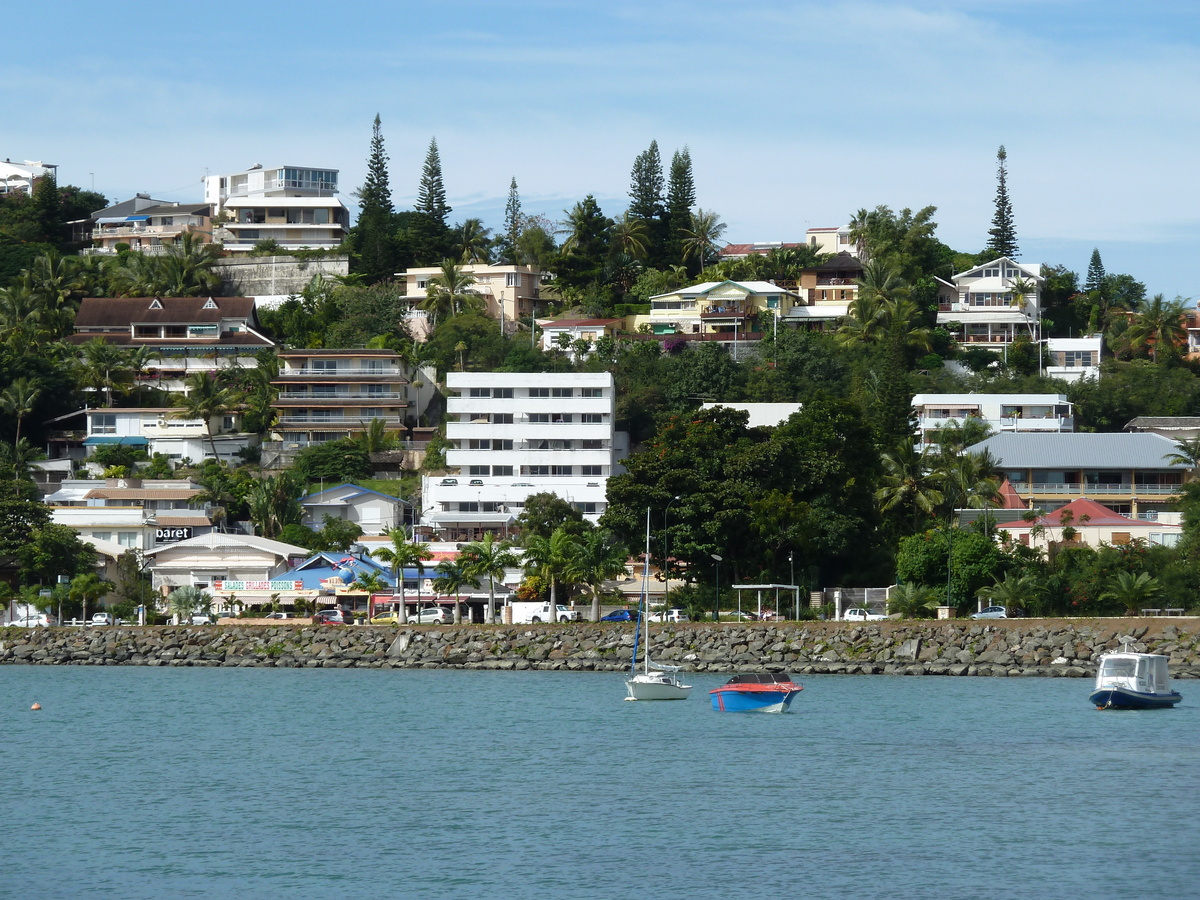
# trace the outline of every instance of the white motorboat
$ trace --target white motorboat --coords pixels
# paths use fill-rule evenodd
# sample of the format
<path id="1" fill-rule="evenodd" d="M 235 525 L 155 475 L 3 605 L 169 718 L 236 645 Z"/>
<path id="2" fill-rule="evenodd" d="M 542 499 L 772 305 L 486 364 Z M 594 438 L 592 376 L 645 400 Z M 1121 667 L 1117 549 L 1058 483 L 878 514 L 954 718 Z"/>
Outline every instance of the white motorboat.
<path id="1" fill-rule="evenodd" d="M 1170 686 L 1167 656 L 1129 651 L 1128 646 L 1132 639 L 1122 638 L 1122 650 L 1101 655 L 1095 685 L 1090 695 L 1091 702 L 1099 709 L 1140 709 L 1169 708 L 1180 702 L 1182 696 Z"/>

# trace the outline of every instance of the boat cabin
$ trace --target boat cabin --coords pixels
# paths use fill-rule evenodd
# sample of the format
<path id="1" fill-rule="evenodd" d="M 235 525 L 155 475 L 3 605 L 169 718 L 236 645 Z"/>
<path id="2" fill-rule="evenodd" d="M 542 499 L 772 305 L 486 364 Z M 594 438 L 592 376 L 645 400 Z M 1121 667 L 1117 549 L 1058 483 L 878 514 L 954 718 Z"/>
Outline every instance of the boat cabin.
<path id="1" fill-rule="evenodd" d="M 1097 675 L 1097 688 L 1105 687 L 1109 688 L 1118 687 L 1149 694 L 1164 693 L 1169 692 L 1168 657 L 1160 655 L 1129 653 L 1108 654 L 1101 659 Z"/>

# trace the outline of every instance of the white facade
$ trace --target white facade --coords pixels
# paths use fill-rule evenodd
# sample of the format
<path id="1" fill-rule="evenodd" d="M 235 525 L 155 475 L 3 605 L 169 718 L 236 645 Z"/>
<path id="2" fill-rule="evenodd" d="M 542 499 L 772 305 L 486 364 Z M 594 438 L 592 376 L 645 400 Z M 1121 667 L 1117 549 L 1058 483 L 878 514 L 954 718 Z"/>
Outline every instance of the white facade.
<path id="1" fill-rule="evenodd" d="M 110 542 L 123 549 L 146 550 L 208 533 L 212 528 L 209 503 L 195 504 L 195 497 L 201 493 L 200 485 L 187 480 L 140 479 L 131 477 L 99 480 L 65 480 L 56 492 L 47 496 L 44 501 L 50 507 L 52 522 L 73 528 L 84 541 Z"/>
<path id="2" fill-rule="evenodd" d="M 858 258 L 858 246 L 851 233 L 849 224 L 837 227 L 817 227 L 806 229 L 806 239 L 808 244 L 822 254 L 834 254 L 845 252 Z"/>
<path id="3" fill-rule="evenodd" d="M 205 178 L 205 202 L 212 206 L 214 217 L 226 220 L 214 230 L 214 239 L 222 242 L 226 250 L 234 253 L 251 251 L 258 241 L 271 240 L 288 249 L 333 249 L 340 246 L 349 228 L 349 210 L 338 196 L 338 170 L 287 166 L 268 168 L 256 166 L 246 171 L 229 175 L 212 175 Z"/>
<path id="4" fill-rule="evenodd" d="M 26 161 L 22 164 L 13 163 L 10 158 L 0 162 L 0 195 L 19 192 L 31 194 L 37 181 L 51 173 L 57 166 L 36 161 Z"/>
<path id="5" fill-rule="evenodd" d="M 505 333 L 514 333 L 522 321 L 528 326 L 530 317 L 536 314 L 541 297 L 541 288 L 544 278 L 539 268 L 521 265 L 465 263 L 459 267 L 462 273 L 473 278 L 473 283 L 466 288 L 465 293 L 478 295 L 484 302 L 487 316 L 503 321 Z M 407 295 L 414 306 L 427 298 L 429 282 L 442 274 L 442 268 L 436 267 L 413 267 L 404 272 Z"/>
<path id="6" fill-rule="evenodd" d="M 354 523 L 361 527 L 364 535 L 382 535 L 394 528 L 403 527 L 409 520 L 407 512 L 412 506 L 404 500 L 352 484 L 344 484 L 317 492 L 302 498 L 300 502 L 304 510 L 303 524 L 315 530 L 320 530 L 326 516 Z"/>
<path id="7" fill-rule="evenodd" d="M 216 588 L 216 583 L 238 582 L 254 586 L 270 582 L 288 571 L 293 560 L 303 560 L 312 554 L 304 548 L 257 536 L 214 532 L 147 551 L 154 590 L 164 592 L 183 586 L 193 586 L 212 593 Z M 287 589 L 281 584 L 276 587 L 281 591 Z M 297 590 L 292 580 L 292 590 Z"/>
<path id="8" fill-rule="evenodd" d="M 204 420 L 174 418 L 172 408 L 100 408 L 87 410 L 87 435 L 83 444 L 91 453 L 96 447 L 108 444 L 124 444 L 144 447 L 150 455 L 163 454 L 175 464 L 187 460 L 195 462 L 211 457 L 214 444 L 219 460 L 236 465 L 240 463 L 239 452 L 258 442 L 258 435 L 237 432 L 238 417 L 232 414 L 214 419 L 210 424 L 213 437 L 210 443 Z"/>
<path id="9" fill-rule="evenodd" d="M 620 461 L 627 454 L 627 434 L 615 431 L 615 387 L 611 373 L 451 373 L 446 377 L 450 394 L 447 403 L 447 466 L 452 475 L 423 477 L 423 521 L 448 540 L 473 538 L 484 532 L 506 528 L 523 510 L 527 496 L 548 491 L 575 505 L 593 523 L 606 509 L 606 481 L 621 470 Z"/>
<path id="10" fill-rule="evenodd" d="M 1099 334 L 1077 338 L 1047 338 L 1046 343 L 1045 374 L 1049 377 L 1069 382 L 1092 378 L 1099 379 L 1099 363 L 1102 349 L 1103 337 Z"/>
<path id="11" fill-rule="evenodd" d="M 958 293 L 957 299 L 939 303 L 938 324 L 950 326 L 955 338 L 964 346 L 981 346 L 987 349 L 1000 349 L 1023 334 L 1036 341 L 1039 337 L 1040 321 L 1039 291 L 1044 282 L 1040 265 L 1021 264 L 1007 258 L 1001 258 L 953 276 L 953 281 Z M 1020 289 L 1023 283 L 1026 287 L 1023 296 Z"/>
<path id="12" fill-rule="evenodd" d="M 911 401 L 917 415 L 919 432 L 922 444 L 933 442 L 935 432 L 954 422 L 961 424 L 966 420 L 973 419 L 986 423 L 994 433 L 1009 432 L 1074 432 L 1073 408 L 1065 394 L 968 394 L 916 394 Z"/>

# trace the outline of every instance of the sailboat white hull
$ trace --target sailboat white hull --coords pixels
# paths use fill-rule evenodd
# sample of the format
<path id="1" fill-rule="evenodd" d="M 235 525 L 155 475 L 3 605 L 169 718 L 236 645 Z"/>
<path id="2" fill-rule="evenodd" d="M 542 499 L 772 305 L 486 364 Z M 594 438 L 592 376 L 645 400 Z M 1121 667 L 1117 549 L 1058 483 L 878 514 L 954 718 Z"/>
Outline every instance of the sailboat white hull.
<path id="1" fill-rule="evenodd" d="M 651 672 L 634 675 L 626 681 L 628 700 L 679 700 L 686 699 L 690 694 L 691 686 L 680 684 L 677 679 L 669 674 Z"/>

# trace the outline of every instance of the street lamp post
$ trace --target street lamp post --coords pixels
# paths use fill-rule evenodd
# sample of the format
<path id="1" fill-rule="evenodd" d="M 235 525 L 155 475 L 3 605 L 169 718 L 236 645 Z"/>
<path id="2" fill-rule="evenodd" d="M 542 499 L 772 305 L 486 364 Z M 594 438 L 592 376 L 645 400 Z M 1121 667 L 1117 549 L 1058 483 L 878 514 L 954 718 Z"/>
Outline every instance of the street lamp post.
<path id="1" fill-rule="evenodd" d="M 719 622 L 719 590 L 720 580 L 719 575 L 722 558 L 719 554 L 710 554 L 712 559 L 716 560 L 716 590 L 714 600 L 714 613 L 713 611 L 714 622 Z"/>

